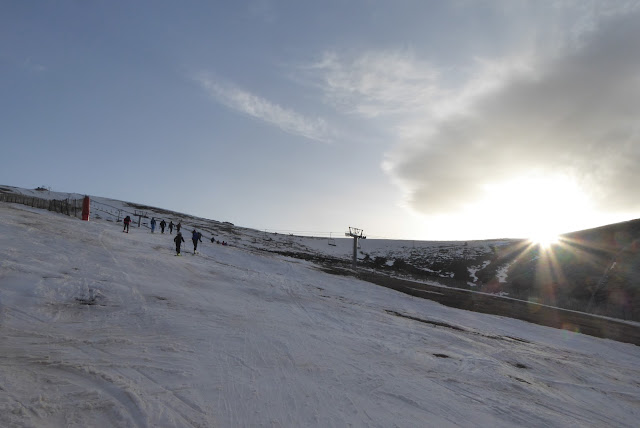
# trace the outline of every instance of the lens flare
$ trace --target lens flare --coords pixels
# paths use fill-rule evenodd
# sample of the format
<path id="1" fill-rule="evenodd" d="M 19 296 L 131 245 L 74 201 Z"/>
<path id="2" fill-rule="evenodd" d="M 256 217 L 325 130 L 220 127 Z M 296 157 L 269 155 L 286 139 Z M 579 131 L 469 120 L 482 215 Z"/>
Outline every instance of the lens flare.
<path id="1" fill-rule="evenodd" d="M 559 238 L 557 234 L 552 234 L 538 233 L 528 239 L 534 244 L 537 245 L 543 249 L 549 249 L 553 245 L 559 243 Z"/>

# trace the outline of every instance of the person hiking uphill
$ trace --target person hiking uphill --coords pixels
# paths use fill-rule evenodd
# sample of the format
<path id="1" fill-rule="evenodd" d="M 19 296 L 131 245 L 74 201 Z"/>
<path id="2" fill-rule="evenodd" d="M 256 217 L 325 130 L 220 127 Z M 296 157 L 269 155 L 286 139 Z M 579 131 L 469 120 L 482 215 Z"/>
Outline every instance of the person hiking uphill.
<path id="1" fill-rule="evenodd" d="M 181 233 L 179 232 L 177 232 L 177 234 L 175 238 L 174 237 L 174 241 L 176 245 L 176 255 L 178 256 L 182 255 L 180 254 L 181 246 L 182 242 L 186 242 L 185 241 Z"/>
<path id="2" fill-rule="evenodd" d="M 126 216 L 124 220 L 123 219 L 124 227 L 123 232 L 129 233 L 129 226 L 131 222 L 131 220 L 130 216 Z"/>
<path id="3" fill-rule="evenodd" d="M 170 234 L 172 234 L 172 233 L 174 226 L 173 222 L 171 221 L 170 220 L 169 227 Z"/>
<path id="4" fill-rule="evenodd" d="M 154 233 L 156 224 L 156 221 L 154 217 L 153 216 L 150 223 L 151 225 L 151 233 Z"/>
<path id="5" fill-rule="evenodd" d="M 198 241 L 201 242 L 202 242 L 202 234 L 194 229 L 192 233 L 192 239 L 194 247 L 194 254 L 196 253 Z"/>
<path id="6" fill-rule="evenodd" d="M 162 221 L 160 223 L 161 233 L 164 233 L 164 228 L 165 230 L 166 223 L 164 219 L 162 219 Z"/>

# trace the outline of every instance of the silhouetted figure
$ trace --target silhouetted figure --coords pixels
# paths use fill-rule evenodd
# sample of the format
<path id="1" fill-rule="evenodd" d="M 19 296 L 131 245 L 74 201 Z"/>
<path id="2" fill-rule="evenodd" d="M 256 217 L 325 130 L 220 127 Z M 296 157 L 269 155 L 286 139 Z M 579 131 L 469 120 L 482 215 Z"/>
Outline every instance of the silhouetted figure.
<path id="1" fill-rule="evenodd" d="M 154 233 L 155 228 L 156 224 L 156 221 L 154 217 L 153 216 L 150 223 L 151 227 L 151 233 Z"/>
<path id="2" fill-rule="evenodd" d="M 124 227 L 123 232 L 129 233 L 129 226 L 131 222 L 131 220 L 130 216 L 126 216 L 124 220 L 123 219 Z"/>
<path id="3" fill-rule="evenodd" d="M 192 232 L 192 240 L 194 247 L 194 254 L 196 253 L 198 241 L 201 242 L 202 242 L 202 234 L 194 229 Z"/>
<path id="4" fill-rule="evenodd" d="M 164 219 L 160 222 L 161 232 L 162 233 L 164 233 L 164 231 L 166 224 L 165 220 Z"/>
<path id="5" fill-rule="evenodd" d="M 182 242 L 186 242 L 185 241 L 181 233 L 179 232 L 177 232 L 177 234 L 175 238 L 174 237 L 174 241 L 176 245 L 176 255 L 181 255 L 180 250 L 181 252 L 181 246 Z"/>
<path id="6" fill-rule="evenodd" d="M 174 227 L 174 225 L 172 221 L 171 222 L 170 220 L 169 227 L 170 233 L 171 235 Z"/>

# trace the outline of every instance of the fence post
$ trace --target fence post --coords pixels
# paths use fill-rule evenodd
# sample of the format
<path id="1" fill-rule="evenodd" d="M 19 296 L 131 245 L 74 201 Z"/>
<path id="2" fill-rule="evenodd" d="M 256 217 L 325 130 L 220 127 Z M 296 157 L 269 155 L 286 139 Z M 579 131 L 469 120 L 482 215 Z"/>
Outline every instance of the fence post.
<path id="1" fill-rule="evenodd" d="M 90 209 L 90 198 L 87 196 L 85 196 L 83 201 L 82 220 L 85 221 L 89 221 Z"/>

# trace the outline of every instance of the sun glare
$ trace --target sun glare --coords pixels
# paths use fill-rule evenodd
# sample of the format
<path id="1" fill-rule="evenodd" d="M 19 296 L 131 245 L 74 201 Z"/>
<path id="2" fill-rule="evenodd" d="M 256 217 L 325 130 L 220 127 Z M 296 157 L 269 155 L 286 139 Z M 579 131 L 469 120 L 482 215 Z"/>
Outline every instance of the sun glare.
<path id="1" fill-rule="evenodd" d="M 591 204 L 588 195 L 571 176 L 560 174 L 546 174 L 532 172 L 512 179 L 482 185 L 486 196 L 479 213 L 486 213 L 487 229 L 497 230 L 493 234 L 497 236 L 517 236 L 529 239 L 531 243 L 546 249 L 557 243 L 559 234 L 578 229 L 577 220 L 585 217 L 584 213 L 590 212 Z"/>
<path id="2" fill-rule="evenodd" d="M 549 249 L 553 245 L 558 243 L 559 239 L 558 235 L 552 234 L 547 234 L 541 233 L 535 235 L 530 238 L 530 241 L 544 249 Z"/>

